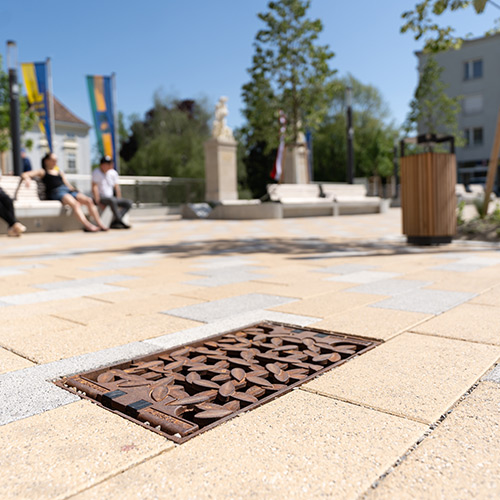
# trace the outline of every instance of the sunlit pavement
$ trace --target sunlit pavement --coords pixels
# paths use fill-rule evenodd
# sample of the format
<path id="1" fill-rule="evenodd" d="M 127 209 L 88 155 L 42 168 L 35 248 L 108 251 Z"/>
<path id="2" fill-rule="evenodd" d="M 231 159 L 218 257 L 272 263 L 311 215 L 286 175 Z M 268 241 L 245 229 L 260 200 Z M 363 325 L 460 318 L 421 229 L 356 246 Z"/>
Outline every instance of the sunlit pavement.
<path id="1" fill-rule="evenodd" d="M 79 232 L 26 234 L 20 238 L 0 237 L 0 454 L 2 499 L 251 498 L 498 498 L 500 494 L 500 368 L 494 368 L 500 356 L 500 245 L 464 242 L 432 247 L 409 247 L 401 233 L 401 210 L 391 208 L 387 214 L 272 220 L 238 221 L 181 220 L 172 216 L 142 212 L 132 215 L 133 229 L 94 234 Z M 265 320 L 382 340 L 380 345 L 271 402 L 240 416 L 179 445 L 52 384 L 60 377 L 113 364 L 220 333 L 234 330 Z"/>

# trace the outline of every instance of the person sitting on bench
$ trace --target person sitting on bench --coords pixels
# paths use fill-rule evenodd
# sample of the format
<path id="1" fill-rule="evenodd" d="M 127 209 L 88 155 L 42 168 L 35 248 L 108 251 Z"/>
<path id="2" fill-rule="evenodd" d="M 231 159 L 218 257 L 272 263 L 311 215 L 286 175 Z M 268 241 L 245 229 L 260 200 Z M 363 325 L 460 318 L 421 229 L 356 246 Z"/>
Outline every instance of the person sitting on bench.
<path id="1" fill-rule="evenodd" d="M 101 158 L 99 167 L 94 169 L 92 175 L 92 192 L 94 200 L 97 205 L 109 206 L 113 212 L 114 218 L 109 228 L 118 229 L 127 229 L 131 226 L 125 222 L 123 218 L 127 212 L 132 208 L 132 201 L 121 197 L 121 191 L 119 183 L 119 174 L 113 167 L 113 159 L 106 155 Z"/>

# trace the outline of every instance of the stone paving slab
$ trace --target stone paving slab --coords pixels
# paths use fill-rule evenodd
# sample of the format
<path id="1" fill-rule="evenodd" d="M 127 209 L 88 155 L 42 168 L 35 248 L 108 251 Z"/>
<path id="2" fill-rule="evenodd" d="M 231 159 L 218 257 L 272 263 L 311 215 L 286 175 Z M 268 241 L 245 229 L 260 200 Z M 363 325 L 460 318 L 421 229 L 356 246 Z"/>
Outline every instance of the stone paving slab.
<path id="1" fill-rule="evenodd" d="M 437 327 L 424 333 L 406 333 L 440 318 L 452 317 L 465 307 L 498 308 L 494 291 L 500 284 L 497 271 L 500 246 L 457 243 L 440 247 L 409 247 L 400 233 L 400 210 L 391 210 L 384 215 L 256 221 L 186 221 L 148 217 L 135 223 L 132 231 L 113 231 L 97 235 L 74 233 L 27 234 L 18 239 L 3 238 L 0 252 L 5 275 L 0 277 L 0 290 L 6 297 L 25 296 L 17 305 L 2 304 L 0 335 L 0 367 L 7 337 L 17 354 L 7 351 L 23 364 L 0 374 L 0 448 L 10 449 L 11 444 L 2 432 L 13 425 L 30 426 L 40 418 L 67 409 L 71 415 L 82 400 L 49 382 L 55 378 L 93 370 L 268 320 L 299 326 L 313 325 L 347 334 L 383 339 L 387 342 L 310 383 L 326 382 L 325 392 L 305 387 L 273 402 L 272 411 L 263 406 L 181 446 L 122 461 L 119 469 L 104 468 L 104 475 L 94 474 L 90 458 L 70 462 L 70 478 L 76 468 L 83 477 L 76 490 L 58 479 L 50 484 L 61 488 L 62 499 L 80 490 L 91 497 L 125 498 L 130 491 L 141 499 L 149 491 L 150 471 L 157 471 L 177 491 L 186 485 L 185 477 L 165 475 L 164 458 L 177 471 L 190 470 L 188 479 L 204 499 L 211 492 L 201 484 L 218 485 L 218 479 L 229 477 L 227 493 L 240 494 L 237 471 L 245 470 L 240 458 L 251 457 L 250 472 L 260 467 L 254 451 L 264 450 L 265 481 L 259 473 L 244 483 L 256 498 L 280 497 L 291 488 L 291 496 L 306 498 L 316 496 L 356 498 L 408 453 L 445 408 L 451 407 L 482 377 L 481 385 L 498 383 L 499 346 L 490 344 L 487 336 L 472 341 L 452 338 Z M 415 302 L 433 310 L 392 309 L 371 306 L 417 293 Z M 191 469 L 178 460 L 192 459 L 195 466 L 212 452 L 233 460 L 229 465 L 223 460 Z M 40 472 L 22 477 L 18 484 L 32 490 L 46 479 Z M 105 443 L 96 451 L 112 461 L 117 449 Z M 249 446 L 240 445 L 235 429 L 253 438 Z M 329 280 L 359 273 L 358 282 Z M 226 275 L 239 273 L 237 283 L 223 285 Z M 31 453 L 52 453 L 45 441 Z M 65 437 L 64 424 L 55 423 L 53 433 Z M 299 454 L 291 450 L 297 442 L 309 443 Z M 72 451 L 70 437 L 56 452 Z M 312 490 L 304 478 L 311 475 L 318 479 Z M 216 435 L 224 437 L 220 447 L 211 445 Z M 466 339 L 470 333 L 465 319 L 461 333 Z M 271 442 L 262 448 L 261 429 Z M 110 414 L 99 409 L 97 424 Z M 336 435 L 337 424 L 346 430 L 346 436 Z M 180 309 L 189 317 L 169 314 Z M 295 431 L 294 417 L 304 434 Z M 113 283 L 112 277 L 131 277 Z M 494 322 L 487 316 L 486 326 Z"/>
<path id="2" fill-rule="evenodd" d="M 216 300 L 208 303 L 203 303 L 162 311 L 166 314 L 204 322 L 214 321 L 229 316 L 266 308 L 270 308 L 279 304 L 294 302 L 294 300 L 287 297 L 283 297 L 256 293 L 242 295 L 229 298 Z"/>
<path id="3" fill-rule="evenodd" d="M 461 402 L 434 432 L 426 439 L 397 467 L 382 480 L 374 490 L 369 490 L 364 499 L 391 499 L 412 500 L 416 498 L 427 499 L 495 499 L 500 497 L 500 434 L 499 430 L 500 412 L 500 384 L 482 383 Z"/>
<path id="4" fill-rule="evenodd" d="M 70 329 L 55 331 L 49 331 L 27 332 L 21 335 L 15 332 L 7 338 L 3 338 L 3 345 L 37 363 L 47 363 L 73 356 L 97 351 L 133 342 L 152 338 L 197 326 L 199 322 L 188 319 L 168 316 L 157 313 L 151 314 L 137 315 L 107 318 L 105 317 L 88 325 L 75 325 Z"/>
<path id="5" fill-rule="evenodd" d="M 412 331 L 476 342 L 495 344 L 500 346 L 500 306 L 498 307 L 487 305 L 467 303 L 461 305 L 425 322 L 420 324 L 412 329 Z"/>
<path id="6" fill-rule="evenodd" d="M 477 296 L 477 297 L 470 301 L 470 303 L 488 305 L 500 307 L 500 286 L 495 286 L 489 290 Z"/>
<path id="7" fill-rule="evenodd" d="M 304 388 L 344 400 L 431 424 L 440 418 L 500 357 L 500 347 L 416 334 L 405 333 L 392 339 L 369 352 L 306 384 Z"/>
<path id="8" fill-rule="evenodd" d="M 337 332 L 349 335 L 354 335 L 376 339 L 388 340 L 398 334 L 413 328 L 433 316 L 428 314 L 393 310 L 377 308 L 373 308 L 369 306 L 362 306 L 355 309 L 348 309 L 347 311 L 339 313 L 312 324 L 312 326 L 329 331 Z"/>
<path id="9" fill-rule="evenodd" d="M 371 306 L 376 307 L 414 312 L 433 314 L 440 314 L 473 298 L 475 294 L 464 292 L 458 292 L 424 289 L 417 289 L 380 301 Z"/>
<path id="10" fill-rule="evenodd" d="M 76 496 L 74 500 L 105 499 L 116 499 L 126 491 L 130 498 L 183 499 L 254 499 L 287 497 L 292 499 L 317 498 L 355 498 L 392 464 L 393 456 L 403 454 L 425 432 L 426 426 L 403 419 L 298 390 L 275 401 L 234 419 L 178 447 Z"/>
<path id="11" fill-rule="evenodd" d="M 0 450 L 0 462 L 2 466 L 2 499 L 37 499 L 61 499 L 85 489 L 132 466 L 174 447 L 173 443 L 87 401 L 80 401 L 31 418 L 0 427 L 0 439 L 4 444 Z"/>
<path id="12" fill-rule="evenodd" d="M 379 301 L 384 297 L 379 295 L 361 294 L 352 292 L 350 293 L 340 291 L 338 292 L 327 293 L 304 299 L 300 301 L 271 308 L 275 311 L 314 316 L 322 318 L 330 317 L 335 314 L 343 313 L 347 310 Z"/>
<path id="13" fill-rule="evenodd" d="M 0 348 L 0 374 L 23 369 L 28 367 L 33 366 L 33 363 L 26 359 L 6 349 Z"/>

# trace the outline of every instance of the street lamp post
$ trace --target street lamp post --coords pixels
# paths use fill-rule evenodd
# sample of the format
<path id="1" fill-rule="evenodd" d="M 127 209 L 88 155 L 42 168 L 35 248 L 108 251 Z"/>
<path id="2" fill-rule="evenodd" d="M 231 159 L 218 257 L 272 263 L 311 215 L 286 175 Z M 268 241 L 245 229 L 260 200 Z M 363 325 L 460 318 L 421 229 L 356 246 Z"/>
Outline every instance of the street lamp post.
<path id="1" fill-rule="evenodd" d="M 20 136 L 20 123 L 19 88 L 17 77 L 17 49 L 15 41 L 7 41 L 7 63 L 9 78 L 10 115 L 11 146 L 12 150 L 13 165 L 14 175 L 21 176 Z"/>
<path id="2" fill-rule="evenodd" d="M 353 147 L 354 131 L 352 121 L 352 88 L 347 86 L 346 91 L 347 117 L 347 182 L 352 185 L 354 181 L 354 154 Z"/>

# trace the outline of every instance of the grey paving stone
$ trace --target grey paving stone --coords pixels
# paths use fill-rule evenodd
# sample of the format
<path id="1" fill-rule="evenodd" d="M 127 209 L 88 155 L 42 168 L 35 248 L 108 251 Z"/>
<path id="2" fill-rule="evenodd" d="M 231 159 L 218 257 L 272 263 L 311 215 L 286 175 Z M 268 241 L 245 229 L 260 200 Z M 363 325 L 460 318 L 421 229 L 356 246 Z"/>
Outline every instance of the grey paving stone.
<path id="1" fill-rule="evenodd" d="M 448 310 L 475 297 L 476 294 L 471 293 L 433 290 L 416 289 L 373 304 L 368 307 L 401 310 L 411 312 L 417 312 L 433 314 L 439 314 Z"/>
<path id="2" fill-rule="evenodd" d="M 152 345 L 140 341 L 118 346 L 95 352 L 69 358 L 29 368 L 23 371 L 30 373 L 35 378 L 51 381 L 64 376 L 69 376 L 86 371 L 95 370 L 109 365 L 127 361 L 133 358 L 137 358 L 151 354 L 158 350 Z"/>
<path id="3" fill-rule="evenodd" d="M 0 375 L 0 425 L 4 425 L 14 421 L 29 417 L 79 400 L 80 398 L 54 385 L 52 381 L 64 376 L 70 376 L 74 374 L 95 369 L 151 354 L 159 350 L 158 346 L 141 342 L 135 342 L 129 344 L 50 363 Z"/>
<path id="4" fill-rule="evenodd" d="M 387 295 L 393 296 L 401 294 L 417 288 L 421 288 L 432 284 L 432 282 L 428 282 L 415 280 L 389 279 L 364 284 L 344 290 L 347 292 Z"/>
<path id="5" fill-rule="evenodd" d="M 313 260 L 349 257 L 370 255 L 372 253 L 371 251 L 351 250 L 346 250 L 341 249 L 333 251 L 324 253 L 319 253 L 313 256 L 308 256 L 304 259 Z"/>
<path id="6" fill-rule="evenodd" d="M 349 274 L 357 272 L 369 270 L 376 267 L 371 265 L 353 264 L 337 264 L 339 265 L 330 266 L 325 268 L 315 269 L 314 272 L 320 272 L 332 274 L 338 274 L 342 275 Z"/>
<path id="7" fill-rule="evenodd" d="M 209 269 L 213 269 L 233 267 L 240 266 L 252 266 L 256 261 L 240 257 L 232 256 L 228 256 L 226 257 L 218 257 L 210 259 L 204 259 L 199 262 L 196 267 L 204 268 Z"/>
<path id="8" fill-rule="evenodd" d="M 196 286 L 211 287 L 216 287 L 234 283 L 238 283 L 267 278 L 269 275 L 249 272 L 242 270 L 228 272 L 226 269 L 224 272 L 215 273 L 203 279 L 186 281 L 182 283 Z"/>
<path id="9" fill-rule="evenodd" d="M 490 258 L 475 256 L 467 256 L 466 258 L 462 258 L 455 262 L 450 263 L 438 266 L 433 268 L 433 269 L 449 271 L 462 272 L 469 272 L 488 267 L 500 264 L 500 259 L 494 258 Z"/>
<path id="10" fill-rule="evenodd" d="M 500 384 L 500 365 L 497 365 L 496 367 L 485 375 L 482 380 L 485 381 L 494 382 Z"/>
<path id="11" fill-rule="evenodd" d="M 24 257 L 20 259 L 24 262 L 37 261 L 49 261 L 70 258 L 84 254 L 99 253 L 103 251 L 103 247 L 89 247 L 85 248 L 81 248 L 73 250 L 64 251 L 48 252 L 43 255 L 39 255 L 30 257 Z"/>
<path id="12" fill-rule="evenodd" d="M 149 253 L 137 254 L 131 254 L 121 255 L 105 260 L 100 263 L 90 267 L 81 268 L 84 270 L 95 271 L 117 270 L 127 268 L 147 267 L 153 265 L 156 259 L 163 257 L 164 254 L 157 252 L 147 252 Z"/>
<path id="13" fill-rule="evenodd" d="M 351 283 L 370 283 L 374 282 L 388 279 L 396 277 L 400 275 L 399 273 L 384 272 L 372 271 L 360 271 L 358 272 L 350 273 L 340 276 L 336 276 L 327 278 L 326 281 L 346 282 Z"/>
<path id="14" fill-rule="evenodd" d="M 297 300 L 286 297 L 264 294 L 246 294 L 244 295 L 188 306 L 173 309 L 161 312 L 171 315 L 204 322 L 210 322 L 233 316 L 237 314 L 263 309 L 296 301 Z"/>
<path id="15" fill-rule="evenodd" d="M 0 254 L 15 254 L 17 255 L 21 253 L 25 253 L 34 251 L 47 250 L 53 246 L 46 244 L 41 244 L 39 245 L 28 245 L 12 246 L 5 248 L 0 249 Z"/>
<path id="16" fill-rule="evenodd" d="M 79 400 L 79 397 L 57 387 L 53 384 L 33 376 L 25 370 L 5 374 L 0 379 L 0 400 L 2 403 L 0 406 L 0 425 L 4 425 L 14 421 L 29 417 Z"/>

